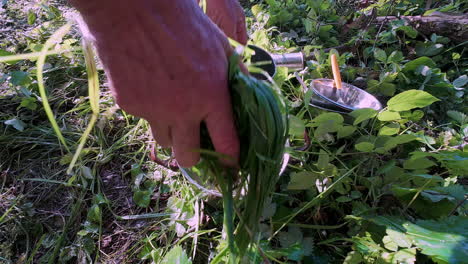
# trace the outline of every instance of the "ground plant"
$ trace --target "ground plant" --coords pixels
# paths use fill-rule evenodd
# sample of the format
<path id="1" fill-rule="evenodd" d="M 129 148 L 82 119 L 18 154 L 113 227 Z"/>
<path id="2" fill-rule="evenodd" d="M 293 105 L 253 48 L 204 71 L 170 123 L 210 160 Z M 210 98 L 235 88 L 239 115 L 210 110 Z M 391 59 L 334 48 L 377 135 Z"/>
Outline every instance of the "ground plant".
<path id="1" fill-rule="evenodd" d="M 71 6 L 60 0 L 20 1 L 2 0 L 0 4 L 0 263 L 383 263 L 466 263 L 468 256 L 467 178 L 468 174 L 468 105 L 466 91 L 468 82 L 467 27 L 456 23 L 467 17 L 468 2 L 461 0 L 434 1 L 428 0 L 241 0 L 246 13 L 250 43 L 274 53 L 303 52 L 306 58 L 305 69 L 294 72 L 280 66 L 274 77 L 262 82 L 243 75 L 232 65 L 231 85 L 238 88 L 233 96 L 239 129 L 250 127 L 244 139 L 257 143 L 242 146 L 248 158 L 240 179 L 226 177 L 209 148 L 202 154 L 209 161 L 195 168 L 200 177 L 210 173 L 224 197 L 220 198 L 186 178 L 172 164 L 170 150 L 160 148 L 153 142 L 147 122 L 128 114 L 117 106 L 110 94 L 102 68 L 90 42 L 82 37 Z M 330 61 L 331 54 L 337 55 L 343 80 L 375 95 L 385 107 L 380 111 L 364 108 L 345 114 L 327 111 L 310 106 L 312 91 L 308 88 L 315 78 L 333 78 Z M 277 176 L 284 154 L 290 156 L 284 172 Z M 242 182 L 247 182 L 246 194 L 236 194 Z M 270 160 L 258 153 L 275 153 Z M 431 18 L 430 31 L 425 26 L 425 18 Z M 245 93 L 244 86 L 252 88 L 257 93 Z M 253 193 L 254 186 L 261 186 L 261 192 Z M 246 109 L 247 101 L 258 107 Z"/>

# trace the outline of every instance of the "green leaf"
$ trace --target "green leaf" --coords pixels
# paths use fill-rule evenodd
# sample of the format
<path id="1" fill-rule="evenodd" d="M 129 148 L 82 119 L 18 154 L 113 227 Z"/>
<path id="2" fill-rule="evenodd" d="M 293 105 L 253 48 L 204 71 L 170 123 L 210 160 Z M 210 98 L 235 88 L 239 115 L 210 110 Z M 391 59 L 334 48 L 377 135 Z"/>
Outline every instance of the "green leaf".
<path id="1" fill-rule="evenodd" d="M 401 144 L 404 144 L 415 140 L 418 138 L 413 135 L 407 134 L 403 134 L 405 135 L 400 135 L 393 137 L 384 144 L 384 148 L 387 150 L 390 150 L 397 146 Z"/>
<path id="2" fill-rule="evenodd" d="M 338 139 L 339 139 L 347 137 L 351 135 L 356 131 L 356 127 L 352 126 L 343 126 L 338 129 L 338 135 L 337 133 Z"/>
<path id="3" fill-rule="evenodd" d="M 413 73 L 419 67 L 423 65 L 427 66 L 431 68 L 432 68 L 436 67 L 436 63 L 431 59 L 427 57 L 421 57 L 419 58 L 418 58 L 405 64 L 403 70 L 404 72 Z"/>
<path id="4" fill-rule="evenodd" d="M 332 121 L 338 124 L 342 124 L 344 121 L 344 117 L 337 113 L 324 113 L 322 114 L 321 114 L 312 120 L 313 124 L 312 125 L 316 127 L 323 123 L 325 123 L 331 121 Z"/>
<path id="5" fill-rule="evenodd" d="M 355 118 L 353 125 L 357 125 L 366 120 L 373 118 L 377 115 L 378 111 L 374 110 L 376 109 L 366 108 L 361 109 L 355 110 L 350 113 L 351 116 Z"/>
<path id="6" fill-rule="evenodd" d="M 280 232 L 278 236 L 280 244 L 282 248 L 287 248 L 292 246 L 297 243 L 301 243 L 303 239 L 303 231 L 302 233 L 299 227 L 290 226 L 292 227 L 289 227 L 287 232 Z"/>
<path id="7" fill-rule="evenodd" d="M 439 100 L 430 94 L 424 91 L 418 90 L 408 90 L 397 95 L 390 99 L 387 104 L 389 110 L 394 111 L 403 111 L 410 110 L 416 108 L 421 108 L 429 105 Z"/>
<path id="8" fill-rule="evenodd" d="M 397 134 L 400 130 L 400 125 L 398 123 L 394 123 L 382 127 L 379 131 L 378 135 L 387 135 L 389 136 Z"/>
<path id="9" fill-rule="evenodd" d="M 377 48 L 375 48 L 374 51 L 374 57 L 378 60 L 385 63 L 386 61 L 387 63 L 387 56 L 384 50 Z"/>
<path id="10" fill-rule="evenodd" d="M 28 98 L 23 98 L 21 101 L 19 108 L 23 108 L 22 107 L 26 108 L 30 110 L 36 110 L 37 108 L 37 103 L 36 105 L 37 99 L 34 97 L 26 97 Z"/>
<path id="11" fill-rule="evenodd" d="M 13 85 L 18 86 L 25 86 L 29 85 L 32 81 L 33 80 L 29 77 L 29 73 L 21 71 L 15 71 L 10 74 L 10 78 L 11 77 L 10 81 Z"/>
<path id="12" fill-rule="evenodd" d="M 415 170 L 426 169 L 434 166 L 437 164 L 432 161 L 426 158 L 417 158 L 419 159 L 414 159 L 406 160 L 404 163 L 404 168 L 407 169 L 411 169 Z"/>
<path id="13" fill-rule="evenodd" d="M 411 113 L 411 115 L 407 118 L 411 121 L 416 122 L 420 120 L 424 117 L 424 112 L 420 110 L 416 110 Z"/>
<path id="14" fill-rule="evenodd" d="M 454 87 L 458 88 L 462 88 L 463 87 L 468 83 L 468 79 L 467 75 L 463 75 L 459 77 L 455 80 L 453 82 Z"/>
<path id="15" fill-rule="evenodd" d="M 101 210 L 99 206 L 100 205 L 95 204 L 88 210 L 87 219 L 92 222 L 99 223 L 101 222 L 102 216 Z"/>
<path id="16" fill-rule="evenodd" d="M 451 118 L 456 121 L 462 126 L 467 123 L 468 123 L 468 116 L 462 112 L 454 111 L 451 110 L 447 112 L 447 115 Z"/>
<path id="17" fill-rule="evenodd" d="M 386 110 L 387 111 L 380 112 L 377 117 L 380 121 L 392 121 L 401 119 L 401 117 L 399 113 L 397 112 Z"/>
<path id="18" fill-rule="evenodd" d="M 350 251 L 346 257 L 343 263 L 344 264 L 359 264 L 363 262 L 363 258 L 361 254 L 359 252 L 355 251 Z"/>
<path id="19" fill-rule="evenodd" d="M 401 62 L 404 58 L 403 53 L 400 51 L 393 51 L 389 56 L 387 60 L 388 63 L 397 63 Z"/>
<path id="20" fill-rule="evenodd" d="M 416 53 L 419 56 L 434 56 L 443 51 L 444 45 L 440 44 L 435 44 L 431 42 L 425 42 L 427 43 L 419 42 L 418 42 L 415 47 Z"/>
<path id="21" fill-rule="evenodd" d="M 161 264 L 189 264 L 193 263 L 189 259 L 187 255 L 181 246 L 175 246 L 166 254 L 164 258 L 161 262 Z"/>
<path id="22" fill-rule="evenodd" d="M 320 151 L 317 163 L 317 168 L 322 171 L 326 169 L 329 164 L 330 158 L 326 151 L 325 151 L 322 149 L 320 149 Z"/>
<path id="23" fill-rule="evenodd" d="M 405 34 L 411 38 L 413 38 L 413 39 L 417 37 L 418 33 L 419 32 L 412 27 L 410 26 L 401 26 L 397 28 L 399 29 L 397 30 L 402 30 Z"/>
<path id="24" fill-rule="evenodd" d="M 431 257 L 436 263 L 465 263 L 468 256 L 468 218 L 465 216 L 452 216 L 439 220 L 419 220 L 414 223 L 394 217 L 386 216 L 373 216 L 364 218 L 378 225 L 385 226 L 393 230 L 403 233 L 420 249 L 422 253 Z M 412 254 L 414 252 L 407 252 Z"/>
<path id="25" fill-rule="evenodd" d="M 395 94 L 396 90 L 396 85 L 392 83 L 384 82 L 379 85 L 378 88 L 380 92 L 381 93 L 386 96 L 393 96 Z"/>
<path id="26" fill-rule="evenodd" d="M 408 236 L 412 238 L 414 244 L 420 248 L 423 254 L 431 256 L 434 261 L 442 261 L 446 263 L 463 263 L 467 260 L 468 254 L 468 218 L 461 216 L 452 216 L 443 220 L 436 221 L 426 220 L 419 220 L 414 224 L 408 223 L 405 227 L 407 230 Z"/>
<path id="27" fill-rule="evenodd" d="M 148 190 L 139 190 L 134 193 L 133 198 L 134 202 L 139 206 L 145 208 L 149 206 L 152 194 L 152 191 Z"/>
<path id="28" fill-rule="evenodd" d="M 397 251 L 398 249 L 398 245 L 388 236 L 384 236 L 382 240 L 383 243 L 385 248 L 392 251 Z"/>
<path id="29" fill-rule="evenodd" d="M 299 137 L 303 137 L 305 129 L 305 126 L 304 121 L 296 116 L 292 115 L 290 115 L 289 118 L 289 134 L 293 136 Z"/>
<path id="30" fill-rule="evenodd" d="M 373 148 L 375 147 L 373 143 L 369 142 L 362 142 L 360 143 L 355 145 L 356 150 L 363 152 L 370 152 L 375 149 Z"/>
<path id="31" fill-rule="evenodd" d="M 339 203 L 344 203 L 352 201 L 352 198 L 351 198 L 347 196 L 341 196 L 339 197 L 335 200 Z"/>
<path id="32" fill-rule="evenodd" d="M 10 52 L 9 52 L 5 50 L 0 49 L 0 57 L 5 56 L 15 55 L 14 53 Z M 11 65 L 12 65 L 19 61 L 20 60 L 15 60 L 17 61 L 12 61 L 6 62 L 6 64 Z"/>
<path id="33" fill-rule="evenodd" d="M 20 131 L 24 131 L 26 124 L 22 121 L 19 119 L 16 118 L 12 119 L 4 121 L 4 124 L 7 125 L 13 126 L 16 130 Z"/>
<path id="34" fill-rule="evenodd" d="M 316 181 L 321 175 L 317 173 L 313 172 L 304 171 L 300 172 L 292 173 L 290 177 L 291 177 L 290 184 L 289 182 L 288 189 L 291 190 L 306 190 L 311 188 L 315 185 Z"/>
<path id="35" fill-rule="evenodd" d="M 410 248 L 412 249 L 403 249 L 395 253 L 392 259 L 392 263 L 397 263 L 414 264 L 416 261 L 416 249 L 414 248 Z"/>
<path id="36" fill-rule="evenodd" d="M 36 19 L 37 18 L 35 13 L 34 13 L 31 9 L 28 13 L 27 21 L 29 25 L 33 25 L 35 23 Z"/>
<path id="37" fill-rule="evenodd" d="M 412 246 L 412 244 L 411 239 L 410 239 L 403 233 L 399 231 L 391 229 L 387 229 L 386 232 L 389 238 L 398 246 L 402 248 L 408 248 Z"/>

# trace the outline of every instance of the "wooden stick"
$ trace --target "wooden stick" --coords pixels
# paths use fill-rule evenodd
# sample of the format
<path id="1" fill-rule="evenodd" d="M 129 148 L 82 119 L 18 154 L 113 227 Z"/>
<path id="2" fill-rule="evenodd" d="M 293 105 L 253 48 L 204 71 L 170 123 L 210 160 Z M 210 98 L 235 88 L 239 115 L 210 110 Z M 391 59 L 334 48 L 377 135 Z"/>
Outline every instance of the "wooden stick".
<path id="1" fill-rule="evenodd" d="M 331 57 L 331 62 L 333 74 L 334 80 L 334 87 L 338 88 L 336 89 L 341 89 L 342 87 L 342 83 L 341 76 L 339 68 L 339 65 L 337 60 L 337 56 L 334 54 L 332 54 Z"/>

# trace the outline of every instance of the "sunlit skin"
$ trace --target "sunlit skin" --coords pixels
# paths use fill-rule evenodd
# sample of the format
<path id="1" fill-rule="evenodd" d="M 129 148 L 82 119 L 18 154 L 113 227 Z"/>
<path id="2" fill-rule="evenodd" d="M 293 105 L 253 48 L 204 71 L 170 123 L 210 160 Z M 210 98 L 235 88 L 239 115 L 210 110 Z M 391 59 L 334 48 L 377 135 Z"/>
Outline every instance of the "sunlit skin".
<path id="1" fill-rule="evenodd" d="M 247 42 L 244 14 L 237 0 L 207 0 L 207 17 L 199 7 L 197 0 L 136 0 L 132 1 L 116 0 L 69 0 L 80 11 L 93 36 L 113 94 L 119 106 L 131 114 L 144 118 L 150 123 L 155 140 L 163 147 L 172 147 L 177 161 L 181 166 L 188 167 L 196 164 L 199 160 L 200 124 L 205 121 L 216 151 L 231 156 L 236 160 L 239 154 L 239 143 L 233 119 L 227 80 L 228 58 L 232 51 L 226 35 L 244 44 Z"/>

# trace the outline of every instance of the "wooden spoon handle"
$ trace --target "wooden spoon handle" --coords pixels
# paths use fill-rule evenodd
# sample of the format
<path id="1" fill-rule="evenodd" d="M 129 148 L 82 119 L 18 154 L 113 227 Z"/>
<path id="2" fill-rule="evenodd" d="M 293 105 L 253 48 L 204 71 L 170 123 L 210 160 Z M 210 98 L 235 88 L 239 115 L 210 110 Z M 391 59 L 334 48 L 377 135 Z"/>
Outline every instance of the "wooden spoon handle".
<path id="1" fill-rule="evenodd" d="M 342 83 L 341 76 L 339 68 L 339 66 L 336 54 L 332 54 L 331 57 L 331 64 L 333 73 L 334 81 L 334 87 L 338 88 L 336 89 L 341 89 L 342 87 Z"/>

